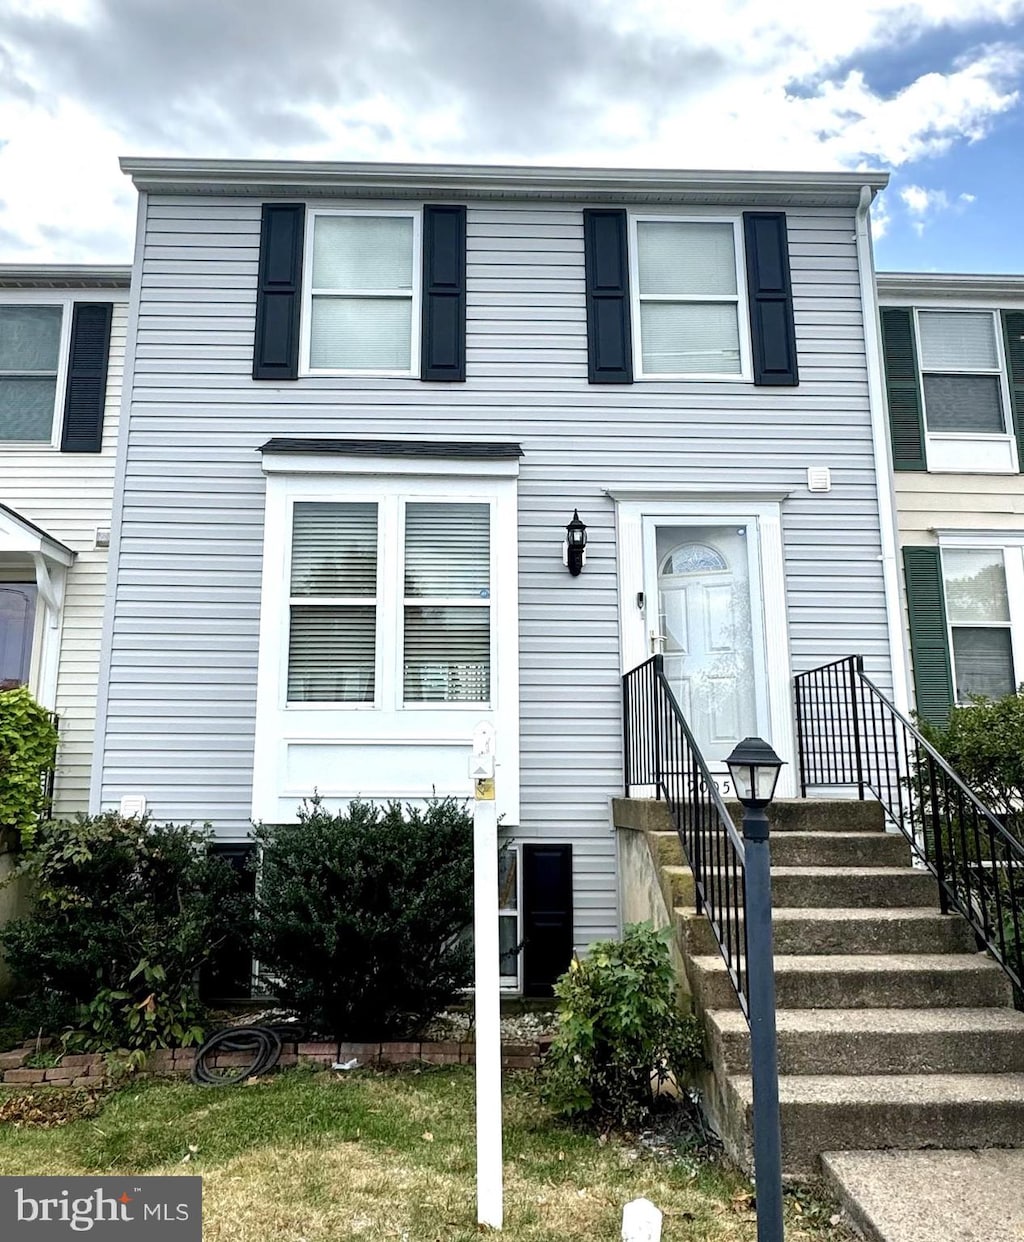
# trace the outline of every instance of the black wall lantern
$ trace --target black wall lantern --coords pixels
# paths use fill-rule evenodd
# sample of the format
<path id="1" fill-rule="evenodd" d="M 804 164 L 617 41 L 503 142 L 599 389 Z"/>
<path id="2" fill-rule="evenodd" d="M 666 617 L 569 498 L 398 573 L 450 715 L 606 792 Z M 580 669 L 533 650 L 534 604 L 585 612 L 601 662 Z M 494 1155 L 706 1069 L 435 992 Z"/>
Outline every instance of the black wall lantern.
<path id="1" fill-rule="evenodd" d="M 579 576 L 586 561 L 587 528 L 579 517 L 578 510 L 574 509 L 573 517 L 566 527 L 566 537 L 563 547 L 563 562 L 568 568 L 571 576 Z"/>

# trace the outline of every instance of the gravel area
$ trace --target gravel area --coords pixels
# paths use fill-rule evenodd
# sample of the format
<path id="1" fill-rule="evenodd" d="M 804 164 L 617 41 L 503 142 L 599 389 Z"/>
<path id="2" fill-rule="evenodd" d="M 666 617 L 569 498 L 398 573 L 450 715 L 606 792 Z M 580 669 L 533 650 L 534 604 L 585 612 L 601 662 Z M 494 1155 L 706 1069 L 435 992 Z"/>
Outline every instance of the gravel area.
<path id="1" fill-rule="evenodd" d="M 502 1040 L 509 1042 L 531 1043 L 542 1037 L 554 1034 L 557 1028 L 557 1015 L 552 1011 L 528 1011 L 516 1014 L 503 1014 L 500 1020 Z M 446 1041 L 464 1040 L 473 1030 L 473 1011 L 454 1010 L 442 1013 L 424 1032 L 423 1039 Z"/>

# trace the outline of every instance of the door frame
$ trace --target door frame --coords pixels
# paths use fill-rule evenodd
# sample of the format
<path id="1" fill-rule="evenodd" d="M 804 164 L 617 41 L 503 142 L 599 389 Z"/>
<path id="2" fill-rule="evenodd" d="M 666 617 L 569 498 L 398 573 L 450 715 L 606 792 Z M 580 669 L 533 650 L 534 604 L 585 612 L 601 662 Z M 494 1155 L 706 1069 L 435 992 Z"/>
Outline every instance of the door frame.
<path id="1" fill-rule="evenodd" d="M 770 742 L 785 764 L 780 775 L 778 796 L 796 796 L 795 747 L 781 515 L 782 495 L 722 499 L 726 489 L 704 500 L 684 491 L 671 496 L 659 493 L 647 498 L 616 495 L 618 549 L 621 665 L 623 674 L 649 658 L 647 617 L 650 605 L 645 597 L 644 532 L 646 525 L 686 525 L 741 524 L 748 527 L 748 548 L 752 586 L 757 573 L 761 586 L 760 600 L 751 592 L 751 619 L 754 630 L 755 668 L 762 668 Z M 756 633 L 759 612 L 761 634 Z"/>

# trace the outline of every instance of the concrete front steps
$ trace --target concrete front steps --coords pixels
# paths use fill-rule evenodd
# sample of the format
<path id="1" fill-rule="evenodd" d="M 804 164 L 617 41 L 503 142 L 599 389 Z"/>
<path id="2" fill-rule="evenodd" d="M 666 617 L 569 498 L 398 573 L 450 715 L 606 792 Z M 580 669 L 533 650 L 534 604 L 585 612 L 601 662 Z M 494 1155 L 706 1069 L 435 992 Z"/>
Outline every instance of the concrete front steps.
<path id="1" fill-rule="evenodd" d="M 772 805 L 773 890 L 783 1162 L 786 1176 L 800 1178 L 822 1172 L 822 1154 L 923 1149 L 1024 1148 L 1024 1015 L 1013 1010 L 1010 983 L 993 960 L 975 950 L 974 936 L 961 918 L 939 914 L 934 878 L 910 866 L 910 849 L 900 837 L 884 832 L 882 809 L 874 802 L 791 800 Z M 730 1154 L 744 1167 L 752 1168 L 752 1091 L 749 1073 L 749 1032 L 707 920 L 695 914 L 693 881 L 663 803 L 624 799 L 613 805 L 616 826 L 644 833 L 667 908 L 672 912 L 688 986 L 705 1021 L 711 1070 L 705 1083 L 705 1105 Z M 729 807 L 738 826 L 741 808 Z"/>

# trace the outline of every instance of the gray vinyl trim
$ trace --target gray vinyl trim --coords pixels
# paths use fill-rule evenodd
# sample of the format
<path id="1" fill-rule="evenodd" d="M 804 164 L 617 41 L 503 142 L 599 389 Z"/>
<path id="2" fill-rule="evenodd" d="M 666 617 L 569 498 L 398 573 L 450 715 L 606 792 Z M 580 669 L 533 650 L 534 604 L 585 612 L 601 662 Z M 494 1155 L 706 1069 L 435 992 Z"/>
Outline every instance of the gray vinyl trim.
<path id="1" fill-rule="evenodd" d="M 9 289 L 26 288 L 69 289 L 127 289 L 130 284 L 132 270 L 129 266 L 92 264 L 72 265 L 28 264 L 0 264 L 0 288 Z"/>
<path id="2" fill-rule="evenodd" d="M 95 815 L 101 808 L 102 775 L 106 740 L 106 722 L 112 663 L 113 634 L 124 502 L 124 486 L 127 468 L 137 338 L 142 290 L 142 272 L 149 195 L 142 191 L 139 196 L 133 262 L 129 272 L 131 276 L 115 469 L 108 560 L 108 575 L 105 590 L 97 691 L 95 735 L 89 794 L 89 811 Z"/>

